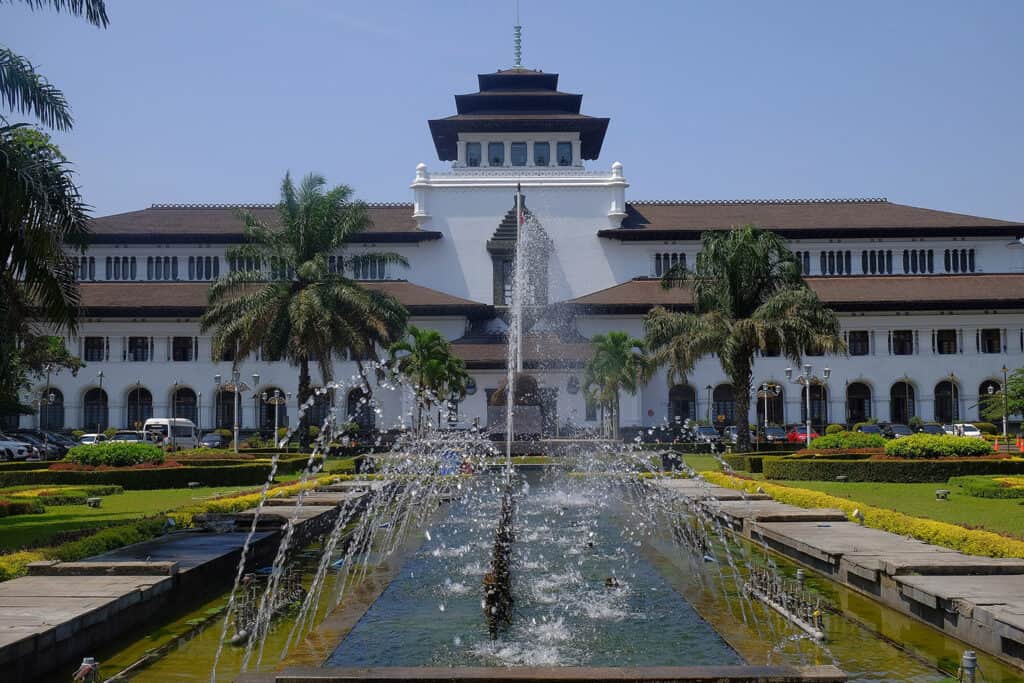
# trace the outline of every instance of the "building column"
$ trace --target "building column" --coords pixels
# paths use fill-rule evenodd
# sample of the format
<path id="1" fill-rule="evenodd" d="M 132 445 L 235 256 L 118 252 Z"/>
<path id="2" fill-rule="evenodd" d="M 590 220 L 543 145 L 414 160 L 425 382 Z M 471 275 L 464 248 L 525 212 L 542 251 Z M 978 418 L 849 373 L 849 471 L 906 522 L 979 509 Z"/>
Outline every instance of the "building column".
<path id="1" fill-rule="evenodd" d="M 572 141 L 573 159 L 573 166 L 583 166 L 583 161 L 581 155 L 581 143 L 579 139 Z"/>
<path id="2" fill-rule="evenodd" d="M 526 164 L 529 168 L 534 166 L 534 141 L 530 140 L 527 143 L 527 157 Z"/>
<path id="3" fill-rule="evenodd" d="M 456 166 L 461 167 L 466 166 L 466 142 L 463 140 L 457 140 L 457 155 Z"/>

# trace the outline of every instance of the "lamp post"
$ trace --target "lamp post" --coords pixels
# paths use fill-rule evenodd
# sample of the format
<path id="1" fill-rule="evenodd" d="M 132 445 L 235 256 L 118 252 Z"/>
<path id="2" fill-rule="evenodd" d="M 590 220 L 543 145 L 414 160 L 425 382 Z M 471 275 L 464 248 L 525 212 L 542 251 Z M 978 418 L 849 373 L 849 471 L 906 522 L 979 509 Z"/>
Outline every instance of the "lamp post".
<path id="1" fill-rule="evenodd" d="M 130 425 L 137 430 L 141 428 L 139 417 L 141 417 L 141 379 L 137 377 L 136 386 L 136 420 Z"/>
<path id="2" fill-rule="evenodd" d="M 950 410 L 951 422 L 955 424 L 959 418 L 958 401 L 956 379 L 955 373 L 951 371 L 948 380 L 950 384 Z"/>
<path id="3" fill-rule="evenodd" d="M 1008 374 L 1009 370 L 1005 364 L 1001 368 L 1003 379 L 1002 391 L 1003 395 L 1003 406 L 1002 429 L 1004 443 L 1008 437 Z"/>
<path id="4" fill-rule="evenodd" d="M 197 411 L 196 415 L 197 421 L 197 432 L 200 439 L 202 439 L 201 419 L 202 413 L 202 392 L 200 391 L 196 393 L 197 399 Z"/>
<path id="5" fill-rule="evenodd" d="M 830 368 L 827 367 L 822 370 L 822 379 L 820 380 L 811 373 L 813 368 L 811 364 L 803 364 L 803 373 L 793 380 L 793 368 L 786 368 L 785 373 L 787 380 L 793 383 L 803 385 L 806 399 L 806 439 L 805 446 L 809 447 L 811 439 L 812 427 L 811 402 L 811 388 L 815 380 L 822 384 L 830 378 Z"/>
<path id="6" fill-rule="evenodd" d="M 103 393 L 102 386 L 104 375 L 102 369 L 97 375 L 99 386 L 99 396 L 102 401 Z M 96 430 L 97 440 L 98 442 L 98 436 L 100 432 L 100 428 L 102 413 L 98 412 L 97 415 L 97 426 Z"/>
<path id="7" fill-rule="evenodd" d="M 172 394 L 171 398 L 172 408 L 172 418 L 169 430 L 170 431 L 171 447 L 172 452 L 175 451 L 176 441 L 175 435 L 176 415 L 176 406 L 177 390 L 180 382 L 175 381 L 172 388 Z"/>
<path id="8" fill-rule="evenodd" d="M 240 425 L 239 419 L 240 403 L 240 392 L 251 388 L 240 380 L 240 369 L 233 368 L 231 377 L 232 381 L 226 384 L 222 384 L 222 379 L 220 374 L 215 375 L 215 385 L 222 390 L 234 392 L 233 407 L 233 449 L 234 453 L 238 453 L 238 449 Z M 258 379 L 258 374 L 253 377 Z"/>
<path id="9" fill-rule="evenodd" d="M 266 391 L 262 392 L 261 397 L 263 403 L 272 405 L 274 412 L 274 429 L 273 436 L 275 448 L 278 448 L 279 434 L 279 405 L 285 401 L 281 397 L 281 393 L 279 389 L 275 389 L 272 397 Z"/>
<path id="10" fill-rule="evenodd" d="M 711 424 L 711 406 L 712 388 L 710 384 L 706 386 L 707 398 L 707 418 L 708 424 Z"/>
<path id="11" fill-rule="evenodd" d="M 47 409 L 47 415 L 49 415 L 51 406 L 55 397 L 51 392 L 50 387 L 50 377 L 53 367 L 53 363 L 46 363 L 44 366 L 47 374 L 45 394 Z M 42 433 L 44 445 L 44 450 L 48 444 L 47 433 L 40 424 L 40 430 Z M 42 410 L 40 406 L 40 417 L 42 417 Z M 48 420 L 47 422 L 47 429 L 49 427 Z"/>

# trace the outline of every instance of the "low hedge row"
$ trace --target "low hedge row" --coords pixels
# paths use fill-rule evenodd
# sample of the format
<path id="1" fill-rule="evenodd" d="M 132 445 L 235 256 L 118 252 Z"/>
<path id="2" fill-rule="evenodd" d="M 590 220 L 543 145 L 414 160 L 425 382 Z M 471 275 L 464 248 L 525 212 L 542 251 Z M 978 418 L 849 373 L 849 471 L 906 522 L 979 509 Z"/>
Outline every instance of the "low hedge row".
<path id="1" fill-rule="evenodd" d="M 1011 482 L 997 478 L 970 476 L 964 477 L 954 477 L 949 480 L 949 485 L 959 485 L 967 495 L 976 497 L 1006 499 L 1013 499 L 1024 498 L 1024 485 L 1015 485 Z"/>
<path id="2" fill-rule="evenodd" d="M 876 455 L 884 455 L 884 449 L 875 449 L 867 448 L 865 449 L 837 450 L 833 451 L 810 451 L 806 450 L 800 451 L 786 457 L 796 460 L 821 459 L 826 460 L 867 460 Z"/>
<path id="3" fill-rule="evenodd" d="M 795 459 L 791 458 L 769 458 L 764 460 L 763 471 L 765 479 L 773 480 L 810 481 L 830 481 L 844 475 L 848 481 L 875 482 L 900 482 L 904 483 L 925 482 L 945 482 L 951 477 L 974 475 L 1024 474 L 1024 460 L 994 460 L 986 459 L 952 460 L 864 460 L 857 461 L 831 460 L 817 458 Z"/>
<path id="4" fill-rule="evenodd" d="M 10 461 L 8 462 L 0 462 L 0 472 L 11 471 L 20 471 L 44 469 L 54 461 L 43 462 L 45 461 Z"/>
<path id="5" fill-rule="evenodd" d="M 118 485 L 128 489 L 185 488 L 189 482 L 197 481 L 206 486 L 250 485 L 259 484 L 266 480 L 270 470 L 270 464 L 248 464 L 223 467 L 189 467 L 87 471 L 57 471 L 45 470 L 0 472 L 0 486 L 60 484 L 81 485 L 106 484 Z M 279 473 L 288 473 L 279 468 Z"/>
<path id="6" fill-rule="evenodd" d="M 886 439 L 879 434 L 847 431 L 839 431 L 811 440 L 810 449 L 842 449 L 865 448 L 883 448 L 886 444 Z"/>
<path id="7" fill-rule="evenodd" d="M 41 500 L 29 498 L 0 498 L 0 518 L 4 517 L 31 514 L 40 514 L 46 512 Z"/>
<path id="8" fill-rule="evenodd" d="M 734 470 L 755 473 L 761 473 L 763 470 L 764 455 L 739 454 L 725 454 L 722 459 Z"/>
<path id="9" fill-rule="evenodd" d="M 913 435 L 892 440 L 885 444 L 886 454 L 896 457 L 909 458 L 966 457 L 974 457 L 988 455 L 994 451 L 991 444 L 983 440 L 969 437 L 946 435 L 936 435 L 919 433 Z"/>
<path id="10" fill-rule="evenodd" d="M 925 542 L 971 554 L 995 557 L 1024 557 L 1024 541 L 1010 538 L 988 531 L 966 528 L 953 524 L 914 517 L 895 511 L 876 507 L 814 491 L 764 482 L 745 480 L 714 472 L 701 475 L 708 481 L 717 485 L 754 492 L 760 487 L 775 500 L 805 508 L 836 508 L 850 516 L 854 510 L 861 510 L 866 526 L 912 537 Z"/>

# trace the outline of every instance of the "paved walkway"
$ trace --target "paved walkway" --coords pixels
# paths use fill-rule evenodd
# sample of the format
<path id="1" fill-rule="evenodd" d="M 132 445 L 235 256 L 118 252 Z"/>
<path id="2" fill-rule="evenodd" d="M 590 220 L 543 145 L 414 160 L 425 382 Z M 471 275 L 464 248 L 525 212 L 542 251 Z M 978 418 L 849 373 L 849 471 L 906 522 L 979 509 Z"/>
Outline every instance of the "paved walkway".
<path id="1" fill-rule="evenodd" d="M 850 522 L 840 510 L 805 509 L 773 501 L 763 493 L 744 496 L 742 492 L 694 480 L 654 479 L 652 485 L 694 502 L 740 533 L 881 602 L 999 658 L 1024 669 L 1024 559 L 1004 559 L 973 556 Z"/>

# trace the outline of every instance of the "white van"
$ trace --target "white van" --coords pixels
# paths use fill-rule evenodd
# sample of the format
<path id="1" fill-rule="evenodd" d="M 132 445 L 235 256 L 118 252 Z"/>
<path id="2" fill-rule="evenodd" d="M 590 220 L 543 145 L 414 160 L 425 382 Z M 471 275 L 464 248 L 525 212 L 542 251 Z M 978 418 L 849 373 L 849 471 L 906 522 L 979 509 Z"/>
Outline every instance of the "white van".
<path id="1" fill-rule="evenodd" d="M 190 419 L 180 418 L 150 418 L 145 421 L 143 431 L 155 434 L 160 445 L 174 445 L 179 448 L 198 448 L 199 440 L 195 424 Z M 173 425 L 173 435 L 171 430 Z"/>

